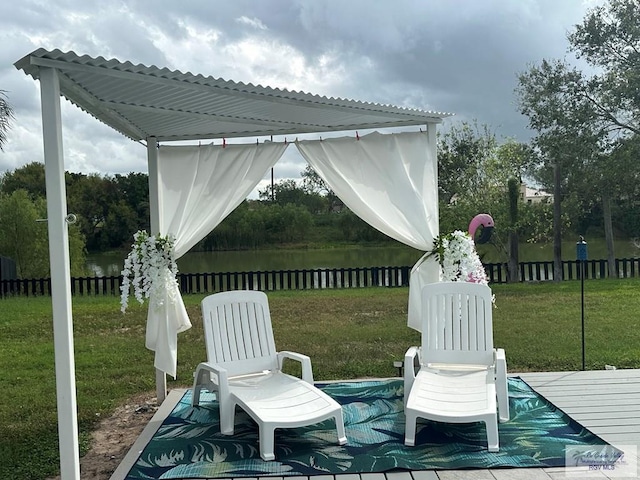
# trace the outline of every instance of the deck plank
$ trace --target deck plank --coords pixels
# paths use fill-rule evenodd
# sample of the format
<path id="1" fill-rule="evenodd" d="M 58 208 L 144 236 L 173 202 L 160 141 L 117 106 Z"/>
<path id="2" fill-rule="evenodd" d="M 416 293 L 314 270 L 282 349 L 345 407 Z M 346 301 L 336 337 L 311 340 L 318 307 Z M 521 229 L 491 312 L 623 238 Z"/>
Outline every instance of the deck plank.
<path id="1" fill-rule="evenodd" d="M 361 474 L 361 480 L 385 480 L 385 474 L 381 473 L 363 473 L 365 474 Z"/>
<path id="2" fill-rule="evenodd" d="M 385 474 L 387 480 L 413 480 L 412 477 L 411 472 L 406 471 L 408 472 L 390 472 Z"/>
<path id="3" fill-rule="evenodd" d="M 620 370 L 610 370 L 566 372 L 523 373 L 518 375 L 536 391 L 585 427 L 606 441 L 615 445 L 640 445 L 640 370 Z"/>
<path id="4" fill-rule="evenodd" d="M 421 470 L 419 471 L 412 471 L 411 474 L 413 478 L 413 480 L 439 480 L 437 475 L 435 471 L 431 470 Z"/>

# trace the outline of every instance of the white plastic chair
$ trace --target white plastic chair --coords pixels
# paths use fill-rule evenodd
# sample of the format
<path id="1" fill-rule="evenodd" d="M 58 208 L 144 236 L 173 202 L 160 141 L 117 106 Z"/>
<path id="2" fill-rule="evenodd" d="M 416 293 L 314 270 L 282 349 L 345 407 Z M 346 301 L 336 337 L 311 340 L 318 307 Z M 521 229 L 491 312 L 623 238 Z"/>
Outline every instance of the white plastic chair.
<path id="1" fill-rule="evenodd" d="M 260 455 L 265 461 L 274 460 L 274 437 L 276 428 L 291 428 L 312 425 L 331 418 L 335 420 L 339 445 L 347 443 L 341 406 L 333 399 L 313 385 L 313 377 L 310 359 L 305 355 L 288 351 L 276 352 L 267 297 L 262 291 L 231 291 L 208 296 L 201 302 L 208 362 L 199 364 L 196 370 L 193 391 L 192 406 L 198 406 L 200 398 L 200 391 L 204 387 L 216 394 L 219 402 L 221 434 L 229 435 L 234 433 L 235 410 L 238 405 L 249 414 L 259 426 Z M 300 361 L 302 368 L 302 379 L 283 373 L 281 369 L 284 358 Z"/>
<path id="2" fill-rule="evenodd" d="M 439 422 L 457 423 L 484 422 L 486 426 L 488 450 L 494 452 L 499 451 L 498 418 L 501 422 L 509 420 L 506 359 L 504 350 L 493 348 L 492 313 L 492 294 L 489 286 L 467 282 L 442 282 L 426 285 L 422 291 L 422 348 L 412 347 L 405 353 L 404 376 L 406 428 L 405 433 L 405 446 L 415 446 L 416 425 L 419 417 Z M 420 367 L 416 377 L 416 367 Z"/>

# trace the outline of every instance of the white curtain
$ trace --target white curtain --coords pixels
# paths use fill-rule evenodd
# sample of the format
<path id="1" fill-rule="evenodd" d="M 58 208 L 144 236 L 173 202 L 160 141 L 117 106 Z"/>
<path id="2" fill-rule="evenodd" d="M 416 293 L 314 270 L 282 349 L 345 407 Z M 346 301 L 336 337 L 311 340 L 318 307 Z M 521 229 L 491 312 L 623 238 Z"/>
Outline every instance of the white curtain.
<path id="1" fill-rule="evenodd" d="M 241 203 L 282 155 L 287 147 L 287 143 L 254 144 L 215 146 L 160 146 L 158 155 L 160 235 L 172 234 L 175 238 L 176 259 L 180 257 L 210 232 Z M 177 286 L 175 291 L 166 293 L 167 297 L 159 310 L 150 306 L 147 319 L 146 347 L 155 351 L 155 367 L 175 378 L 177 362 L 177 334 L 190 328 L 191 324 Z M 175 298 L 175 302 L 167 301 L 170 296 Z"/>
<path id="2" fill-rule="evenodd" d="M 438 235 L 437 165 L 434 145 L 430 145 L 429 133 L 409 132 L 394 134 L 382 134 L 375 132 L 358 138 L 346 137 L 306 141 L 296 141 L 296 146 L 307 161 L 344 203 L 350 209 L 362 219 L 390 237 L 422 251 L 431 250 L 434 238 Z M 424 284 L 439 281 L 439 267 L 434 260 L 423 257 L 411 271 L 408 316 L 408 325 L 417 330 L 421 329 L 420 310 L 420 293 Z"/>

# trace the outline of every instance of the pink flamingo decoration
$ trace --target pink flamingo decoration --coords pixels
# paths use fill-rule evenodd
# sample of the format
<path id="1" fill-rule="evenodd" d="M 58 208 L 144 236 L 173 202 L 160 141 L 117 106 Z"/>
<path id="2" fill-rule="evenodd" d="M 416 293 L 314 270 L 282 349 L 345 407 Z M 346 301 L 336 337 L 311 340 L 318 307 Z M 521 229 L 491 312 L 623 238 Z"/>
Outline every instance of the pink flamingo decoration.
<path id="1" fill-rule="evenodd" d="M 480 244 L 487 243 L 490 238 L 495 224 L 493 218 L 488 214 L 477 214 L 471 221 L 469 225 L 468 231 L 475 243 Z M 475 236 L 476 232 L 479 227 L 482 227 L 482 229 L 479 237 L 476 241 Z"/>

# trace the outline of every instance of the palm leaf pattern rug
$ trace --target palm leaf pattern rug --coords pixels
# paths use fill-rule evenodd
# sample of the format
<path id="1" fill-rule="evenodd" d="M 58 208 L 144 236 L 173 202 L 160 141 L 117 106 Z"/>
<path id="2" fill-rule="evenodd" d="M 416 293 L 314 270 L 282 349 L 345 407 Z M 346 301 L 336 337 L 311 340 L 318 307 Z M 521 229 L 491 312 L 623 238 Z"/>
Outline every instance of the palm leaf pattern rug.
<path id="1" fill-rule="evenodd" d="M 380 472 L 399 470 L 565 466 L 565 447 L 570 445 L 588 448 L 616 456 L 617 450 L 583 427 L 534 391 L 520 378 L 510 378 L 508 383 L 511 419 L 499 425 L 500 452 L 490 454 L 486 448 L 486 431 L 483 423 L 449 424 L 419 421 L 415 447 L 404 447 L 403 381 L 399 379 L 375 381 L 332 383 L 319 386 L 342 405 L 348 444 L 339 447 L 333 420 L 309 427 L 276 430 L 275 461 L 265 462 L 259 457 L 257 427 L 253 420 L 240 410 L 236 413 L 235 434 L 228 437 L 220 434 L 217 402 L 213 394 L 203 392 L 200 407 L 190 407 L 191 390 L 186 393 L 149 442 L 128 474 L 127 480 L 277 476 Z"/>

